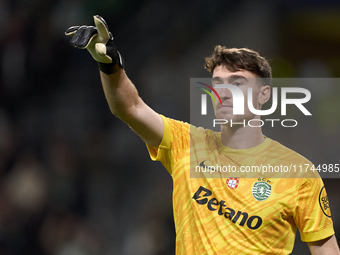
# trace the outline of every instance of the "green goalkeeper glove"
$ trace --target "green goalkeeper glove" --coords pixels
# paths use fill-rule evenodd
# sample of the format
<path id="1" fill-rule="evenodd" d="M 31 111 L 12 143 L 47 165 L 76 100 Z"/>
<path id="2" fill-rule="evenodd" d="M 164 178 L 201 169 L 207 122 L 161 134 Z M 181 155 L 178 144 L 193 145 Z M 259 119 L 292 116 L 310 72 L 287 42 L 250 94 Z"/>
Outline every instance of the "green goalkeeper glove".
<path id="1" fill-rule="evenodd" d="M 70 44 L 77 48 L 83 49 L 87 49 L 95 60 L 98 62 L 99 69 L 103 72 L 107 74 L 112 74 L 118 71 L 117 64 L 123 69 L 123 60 L 120 54 L 117 50 L 115 44 L 114 46 L 113 37 L 104 19 L 100 15 L 95 15 L 94 20 L 95 26 L 72 26 L 66 30 L 65 35 L 72 37 Z"/>

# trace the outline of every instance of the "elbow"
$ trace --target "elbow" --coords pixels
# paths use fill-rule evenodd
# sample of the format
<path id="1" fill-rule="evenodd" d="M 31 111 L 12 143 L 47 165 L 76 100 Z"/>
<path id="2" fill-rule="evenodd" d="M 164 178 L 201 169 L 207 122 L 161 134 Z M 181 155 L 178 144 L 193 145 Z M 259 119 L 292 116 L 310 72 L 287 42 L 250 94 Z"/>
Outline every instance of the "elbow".
<path id="1" fill-rule="evenodd" d="M 133 119 L 135 115 L 135 107 L 126 108 L 122 108 L 124 109 L 110 107 L 110 110 L 113 115 L 121 120 L 126 123 L 130 123 L 128 122 Z"/>
<path id="2" fill-rule="evenodd" d="M 141 108 L 143 108 L 144 103 L 143 101 L 139 99 L 132 102 L 127 103 L 123 103 L 117 104 L 119 103 L 112 104 L 109 103 L 110 110 L 112 114 L 123 121 L 129 123 L 127 122 L 131 121 L 136 118 L 136 117 L 140 111 Z"/>

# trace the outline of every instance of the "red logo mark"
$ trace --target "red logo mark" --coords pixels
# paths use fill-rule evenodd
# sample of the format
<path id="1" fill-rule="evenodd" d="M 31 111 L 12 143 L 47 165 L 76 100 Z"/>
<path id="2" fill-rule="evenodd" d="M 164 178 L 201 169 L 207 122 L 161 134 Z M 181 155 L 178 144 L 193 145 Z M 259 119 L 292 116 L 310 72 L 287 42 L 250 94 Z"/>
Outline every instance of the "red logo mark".
<path id="1" fill-rule="evenodd" d="M 239 178 L 227 178 L 226 183 L 228 187 L 232 189 L 236 189 L 238 187 L 239 183 Z"/>

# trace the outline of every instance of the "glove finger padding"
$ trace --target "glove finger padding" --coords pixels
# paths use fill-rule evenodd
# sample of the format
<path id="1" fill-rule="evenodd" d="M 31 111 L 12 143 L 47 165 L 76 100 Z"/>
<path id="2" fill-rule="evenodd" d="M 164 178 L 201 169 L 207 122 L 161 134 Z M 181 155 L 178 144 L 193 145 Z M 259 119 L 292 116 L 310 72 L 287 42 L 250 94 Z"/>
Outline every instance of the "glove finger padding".
<path id="1" fill-rule="evenodd" d="M 87 48 L 91 42 L 97 35 L 97 28 L 93 26 L 82 26 L 77 29 L 77 30 L 73 35 L 73 36 L 70 42 L 71 45 L 78 48 L 83 49 Z"/>
<path id="2" fill-rule="evenodd" d="M 65 35 L 72 37 L 77 31 L 78 30 L 80 26 L 73 26 L 69 28 L 68 28 L 65 33 Z"/>
<path id="3" fill-rule="evenodd" d="M 97 15 L 95 15 L 94 18 L 94 22 L 96 27 L 98 31 L 98 41 L 105 44 L 111 39 L 113 39 L 108 27 L 105 21 L 101 16 Z"/>

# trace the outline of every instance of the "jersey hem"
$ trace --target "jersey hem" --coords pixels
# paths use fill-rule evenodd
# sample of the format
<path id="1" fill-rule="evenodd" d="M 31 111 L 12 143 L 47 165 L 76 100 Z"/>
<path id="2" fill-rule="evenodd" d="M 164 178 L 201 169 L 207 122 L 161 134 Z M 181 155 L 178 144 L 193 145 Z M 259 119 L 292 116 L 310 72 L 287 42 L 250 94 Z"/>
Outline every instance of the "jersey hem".
<path id="1" fill-rule="evenodd" d="M 172 136 L 169 124 L 167 120 L 163 115 L 159 114 L 163 121 L 164 129 L 163 136 L 160 144 L 157 149 L 154 148 L 146 144 L 151 160 L 156 161 L 161 161 L 161 158 L 166 156 L 162 155 L 166 151 L 170 151 L 170 146 L 172 141 Z M 172 165 L 171 161 L 169 166 L 163 164 L 167 171 L 171 174 L 172 174 L 173 163 Z"/>
<path id="2" fill-rule="evenodd" d="M 301 237 L 301 240 L 304 242 L 312 242 L 321 240 L 331 236 L 335 234 L 335 232 L 333 226 L 334 225 L 330 225 L 330 226 L 324 229 L 317 232 L 305 233 L 300 233 Z"/>

